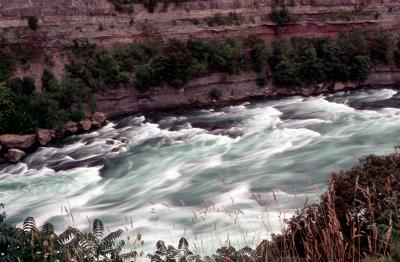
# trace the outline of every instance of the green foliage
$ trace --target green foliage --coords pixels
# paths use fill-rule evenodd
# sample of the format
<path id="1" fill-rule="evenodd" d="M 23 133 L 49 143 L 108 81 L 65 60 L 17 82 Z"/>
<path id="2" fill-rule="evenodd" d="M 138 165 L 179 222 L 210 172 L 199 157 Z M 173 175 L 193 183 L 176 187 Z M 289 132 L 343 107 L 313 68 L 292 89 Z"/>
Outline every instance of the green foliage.
<path id="1" fill-rule="evenodd" d="M 167 84 L 173 87 L 180 88 L 193 78 L 204 76 L 211 73 L 220 72 L 235 74 L 253 67 L 260 71 L 265 65 L 267 50 L 264 42 L 253 35 L 250 39 L 233 38 L 223 42 L 216 40 L 211 41 L 200 39 L 191 39 L 187 42 L 177 41 L 171 41 L 163 45 L 158 42 L 138 43 L 127 46 L 118 45 L 110 50 L 101 50 L 85 45 L 73 49 L 72 63 L 66 67 L 72 78 L 78 78 L 87 86 L 94 91 L 107 87 L 114 87 L 133 84 L 138 89 L 144 91 L 153 86 Z"/>
<path id="2" fill-rule="evenodd" d="M 42 80 L 42 90 L 46 92 L 53 93 L 57 91 L 59 87 L 58 88 L 58 83 L 54 76 L 52 72 L 51 72 L 46 69 L 44 69 L 42 75 L 41 82 Z"/>
<path id="3" fill-rule="evenodd" d="M 397 67 L 400 67 L 400 50 L 395 50 L 393 54 L 394 61 Z"/>
<path id="4" fill-rule="evenodd" d="M 256 84 L 261 87 L 263 87 L 267 85 L 268 81 L 267 77 L 264 72 L 263 72 L 259 74 L 256 80 Z"/>
<path id="5" fill-rule="evenodd" d="M 81 119 L 83 114 L 81 110 L 77 110 L 73 109 L 73 104 L 79 103 L 86 99 L 90 91 L 81 81 L 82 80 L 67 76 L 59 83 L 49 71 L 44 71 L 42 79 L 43 87 L 40 93 L 35 92 L 35 87 L 34 80 L 29 77 L 9 79 L 3 86 L 0 86 L 0 97 L 2 98 L 0 104 L 0 134 L 7 133 L 34 133 L 39 127 L 46 128 L 62 128 L 65 122 L 71 119 Z"/>
<path id="6" fill-rule="evenodd" d="M 250 50 L 249 53 L 252 62 L 253 70 L 257 72 L 261 72 L 265 67 L 266 66 L 269 55 L 269 51 L 266 44 L 262 39 L 255 35 L 251 35 L 247 38 L 246 43 L 246 47 Z"/>
<path id="7" fill-rule="evenodd" d="M 189 69 L 192 63 L 192 57 L 190 51 L 186 47 L 184 43 L 176 41 L 173 41 L 168 44 L 160 55 L 159 55 L 152 61 L 151 66 L 153 69 L 153 77 L 156 78 L 155 82 L 165 82 L 174 87 L 181 87 L 185 85 L 188 81 L 190 77 L 189 74 Z"/>
<path id="8" fill-rule="evenodd" d="M 304 39 L 306 38 L 293 38 L 289 40 L 282 40 L 273 44 L 273 49 L 268 61 L 275 78 L 277 84 L 286 86 L 305 85 L 314 82 L 349 81 L 357 81 L 366 79 L 372 68 L 372 63 L 369 55 L 367 39 L 363 33 L 356 32 L 341 34 L 337 40 L 326 38 Z"/>
<path id="9" fill-rule="evenodd" d="M 134 3 L 140 4 L 144 4 L 143 5 L 149 13 L 153 13 L 158 3 L 163 3 L 165 8 L 168 4 L 173 2 L 177 4 L 181 3 L 182 2 L 186 0 L 111 0 L 115 7 L 117 11 L 122 12 L 126 12 L 131 13 L 134 11 L 133 6 Z"/>
<path id="10" fill-rule="evenodd" d="M 209 96 L 211 99 L 215 99 L 217 100 L 221 98 L 223 94 L 221 90 L 216 88 L 214 88 L 210 91 Z"/>
<path id="11" fill-rule="evenodd" d="M 227 14 L 217 13 L 215 14 L 211 17 L 205 19 L 207 24 L 212 27 L 214 26 L 229 25 L 235 25 L 239 26 L 240 25 L 244 22 L 244 18 L 242 14 L 234 12 L 230 12 Z"/>
<path id="12" fill-rule="evenodd" d="M 9 128 L 9 125 L 10 121 L 15 114 L 16 110 L 16 106 L 12 98 L 12 94 L 9 89 L 8 89 L 4 86 L 0 86 L 0 133 L 2 134 L 7 132 Z"/>
<path id="13" fill-rule="evenodd" d="M 5 50 L 4 50 L 0 48 L 0 83 L 4 81 L 10 77 L 11 76 L 15 69 L 15 63 L 11 54 Z"/>
<path id="14" fill-rule="evenodd" d="M 203 262 L 210 261 L 257 261 L 259 260 L 254 260 L 254 256 L 252 254 L 253 250 L 249 247 L 245 247 L 239 250 L 237 250 L 228 243 L 227 245 L 217 249 L 215 254 L 211 256 L 201 257 L 190 250 L 188 241 L 184 238 L 181 238 L 178 244 L 178 249 L 170 245 L 167 248 L 164 241 L 160 240 L 156 243 L 156 250 L 153 254 L 148 254 L 147 257 L 153 262 L 167 262 L 190 261 L 205 261 Z"/>
<path id="15" fill-rule="evenodd" d="M 93 113 L 97 111 L 97 98 L 93 95 L 91 95 L 89 99 L 89 102 L 91 113 Z"/>
<path id="16" fill-rule="evenodd" d="M 124 232 L 120 229 L 105 235 L 104 225 L 101 220 L 95 219 L 87 232 L 81 232 L 78 228 L 69 227 L 62 233 L 56 235 L 54 226 L 49 223 L 45 223 L 41 228 L 37 227 L 35 220 L 31 217 L 26 218 L 23 224 L 23 228 L 19 228 L 5 224 L 4 220 L 6 215 L 2 213 L 0 223 L 0 245 L 1 261 L 99 261 L 114 261 L 118 262 L 133 259 L 138 255 L 136 251 L 124 253 L 125 241 L 121 239 Z"/>
<path id="17" fill-rule="evenodd" d="M 29 28 L 33 31 L 36 31 L 38 28 L 38 18 L 35 16 L 31 16 L 29 17 L 28 18 L 28 24 Z"/>
<path id="18" fill-rule="evenodd" d="M 279 25 L 281 25 L 294 22 L 296 21 L 296 19 L 295 15 L 288 10 L 286 9 L 281 9 L 279 10 L 273 10 L 269 15 L 269 19 L 273 22 Z"/>
<path id="19" fill-rule="evenodd" d="M 393 57 L 393 48 L 394 44 L 393 35 L 389 32 L 385 30 L 381 29 L 375 32 L 369 37 L 370 51 L 371 59 L 376 63 L 387 64 L 391 62 Z"/>

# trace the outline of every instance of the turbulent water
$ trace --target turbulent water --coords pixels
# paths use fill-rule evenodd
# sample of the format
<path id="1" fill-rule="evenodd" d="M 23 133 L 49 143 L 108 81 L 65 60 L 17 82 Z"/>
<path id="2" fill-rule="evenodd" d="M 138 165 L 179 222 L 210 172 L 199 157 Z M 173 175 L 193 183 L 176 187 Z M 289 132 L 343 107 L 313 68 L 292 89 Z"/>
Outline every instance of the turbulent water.
<path id="1" fill-rule="evenodd" d="M 162 239 L 174 245 L 181 236 L 186 236 L 200 253 L 208 253 L 228 239 L 236 246 L 253 245 L 270 233 L 279 231 L 281 219 L 289 216 L 308 201 L 315 201 L 324 189 L 330 172 L 351 167 L 361 156 L 371 153 L 381 154 L 391 152 L 394 146 L 400 142 L 398 136 L 400 129 L 400 96 L 395 89 L 362 91 L 309 98 L 295 97 L 273 101 L 257 101 L 220 108 L 201 109 L 130 116 L 113 122 L 95 132 L 69 137 L 57 145 L 40 149 L 26 157 L 19 165 L 0 167 L 0 200 L 8 206 L 9 222 L 21 223 L 26 216 L 34 216 L 39 224 L 48 221 L 55 223 L 60 230 L 69 225 L 88 225 L 88 219 L 101 218 L 110 229 L 123 228 L 131 235 L 142 234 L 145 241 L 144 248 L 147 252 L 154 247 L 154 240 Z"/>

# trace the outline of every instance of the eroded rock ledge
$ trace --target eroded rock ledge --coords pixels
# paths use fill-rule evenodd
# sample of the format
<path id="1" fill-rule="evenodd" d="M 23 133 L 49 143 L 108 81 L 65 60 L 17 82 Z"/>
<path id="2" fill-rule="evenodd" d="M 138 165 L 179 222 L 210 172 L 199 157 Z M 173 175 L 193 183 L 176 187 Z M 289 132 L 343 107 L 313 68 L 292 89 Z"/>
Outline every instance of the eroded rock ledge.
<path id="1" fill-rule="evenodd" d="M 112 117 L 122 115 L 150 111 L 169 109 L 186 106 L 190 107 L 216 105 L 255 98 L 277 98 L 297 95 L 306 96 L 350 90 L 362 88 L 384 88 L 397 86 L 400 82 L 400 70 L 385 67 L 383 68 L 375 68 L 367 80 L 360 82 L 356 82 L 320 84 L 317 83 L 306 87 L 279 87 L 273 84 L 271 78 L 267 85 L 263 87 L 258 86 L 256 82 L 257 78 L 257 74 L 253 72 L 247 72 L 237 75 L 228 76 L 221 74 L 216 74 L 191 81 L 182 89 L 175 89 L 167 86 L 154 88 L 146 92 L 137 91 L 134 87 L 109 90 L 105 92 L 97 94 L 97 106 L 99 111 L 106 113 L 108 117 Z M 219 99 L 214 99 L 210 97 L 210 92 L 214 89 L 218 89 L 222 95 Z"/>
<path id="2" fill-rule="evenodd" d="M 384 67 L 374 69 L 367 80 L 360 82 L 350 82 L 344 83 L 340 82 L 324 84 L 318 83 L 304 87 L 293 87 L 287 88 L 274 85 L 271 79 L 265 87 L 257 86 L 257 74 L 253 72 L 247 72 L 237 75 L 229 75 L 217 74 L 193 80 L 181 89 L 176 89 L 166 86 L 157 87 L 145 92 L 140 92 L 133 87 L 129 88 L 112 89 L 102 93 L 97 94 L 97 101 L 98 112 L 77 123 L 71 121 L 66 124 L 63 130 L 55 130 L 39 129 L 37 134 L 23 135 L 8 134 L 0 136 L 1 154 L 10 162 L 15 163 L 20 161 L 25 155 L 24 150 L 29 150 L 38 146 L 45 146 L 53 140 L 62 138 L 67 135 L 90 131 L 106 124 L 108 118 L 124 115 L 149 111 L 165 110 L 180 107 L 216 106 L 256 98 L 268 98 L 273 99 L 298 95 L 303 96 L 308 96 L 367 88 L 394 88 L 400 83 L 400 70 Z M 222 92 L 219 99 L 211 98 L 209 93 L 216 88 Z"/>
<path id="3" fill-rule="evenodd" d="M 25 151 L 40 146 L 46 146 L 53 140 L 60 139 L 67 135 L 86 132 L 99 128 L 107 123 L 107 118 L 105 113 L 96 112 L 85 119 L 77 123 L 71 121 L 66 124 L 63 130 L 51 129 L 38 129 L 36 134 L 21 135 L 15 134 L 5 134 L 0 136 L 0 163 L 3 156 L 4 160 L 13 163 L 19 162 L 26 154 Z"/>

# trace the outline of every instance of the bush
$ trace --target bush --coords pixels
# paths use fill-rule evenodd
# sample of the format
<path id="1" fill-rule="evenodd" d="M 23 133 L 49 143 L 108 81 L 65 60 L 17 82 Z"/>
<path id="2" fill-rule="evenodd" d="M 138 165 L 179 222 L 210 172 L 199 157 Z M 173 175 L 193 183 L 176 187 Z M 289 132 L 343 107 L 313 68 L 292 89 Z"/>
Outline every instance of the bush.
<path id="1" fill-rule="evenodd" d="M 256 80 L 256 84 L 261 87 L 262 87 L 266 86 L 268 82 L 267 77 L 265 74 L 266 73 L 260 73 L 257 78 Z"/>
<path id="2" fill-rule="evenodd" d="M 36 31 L 38 28 L 38 18 L 35 16 L 30 16 L 28 19 L 28 24 L 29 28 L 33 31 Z"/>
<path id="3" fill-rule="evenodd" d="M 302 38 L 293 38 L 289 40 L 284 40 L 274 43 L 272 53 L 268 60 L 271 69 L 274 74 L 275 82 L 280 85 L 287 86 L 294 86 L 298 85 L 303 86 L 313 82 L 354 81 L 365 80 L 368 76 L 372 68 L 371 60 L 368 53 L 367 42 L 364 35 L 356 32 L 351 34 L 343 34 L 336 40 L 325 38 L 308 39 Z"/>
<path id="4" fill-rule="evenodd" d="M 58 83 L 54 76 L 52 72 L 51 72 L 44 68 L 41 79 L 42 83 L 42 90 L 50 93 L 54 93 L 57 92 L 58 88 Z"/>
<path id="5" fill-rule="evenodd" d="M 7 215 L 2 211 L 0 223 L 0 251 L 2 255 L 2 261 L 114 261 L 119 262 L 134 259 L 139 255 L 136 251 L 132 251 L 124 253 L 125 242 L 121 238 L 124 232 L 120 229 L 111 232 L 106 235 L 105 228 L 102 221 L 98 219 L 94 219 L 87 232 L 81 232 L 78 228 L 68 227 L 64 232 L 57 234 L 53 225 L 49 223 L 45 223 L 40 228 L 36 224 L 35 219 L 31 217 L 27 217 L 24 222 L 22 228 L 8 225 L 4 221 Z M 4 208 L 4 204 L 0 204 L 0 206 Z"/>
<path id="6" fill-rule="evenodd" d="M 215 99 L 217 100 L 221 98 L 223 94 L 221 90 L 216 88 L 214 88 L 210 91 L 209 96 L 211 99 Z"/>
<path id="7" fill-rule="evenodd" d="M 205 19 L 208 25 L 209 26 L 214 27 L 212 26 L 231 25 L 235 25 L 239 26 L 240 25 L 244 22 L 244 18 L 242 15 L 235 12 L 230 12 L 227 14 L 217 13 L 213 16 Z"/>
<path id="8" fill-rule="evenodd" d="M 14 71 L 15 69 L 15 63 L 11 54 L 10 53 L 0 49 L 0 83 L 4 81 L 10 77 Z"/>
<path id="9" fill-rule="evenodd" d="M 27 77 L 9 79 L 4 85 L 0 86 L 0 96 L 2 99 L 0 106 L 0 134 L 7 133 L 34 133 L 39 128 L 62 128 L 65 122 L 72 119 L 78 119 L 83 113 L 73 109 L 73 105 L 79 105 L 82 101 L 86 101 L 90 93 L 90 89 L 79 79 L 73 78 L 68 75 L 59 83 L 49 71 L 44 71 L 42 79 L 42 89 L 41 93 L 35 92 L 35 86 L 33 78 Z"/>
<path id="10" fill-rule="evenodd" d="M 395 50 L 393 55 L 394 59 L 394 61 L 397 67 L 400 67 L 400 50 Z"/>
<path id="11" fill-rule="evenodd" d="M 264 68 L 266 65 L 268 59 L 269 53 L 269 51 L 264 40 L 255 35 L 252 35 L 247 38 L 246 43 L 246 47 L 248 47 L 250 51 L 249 50 L 250 57 L 252 62 L 253 70 L 257 72 L 261 72 Z"/>
<path id="12" fill-rule="evenodd" d="M 393 48 L 394 44 L 393 37 L 390 33 L 381 29 L 382 30 L 378 30 L 372 34 L 369 39 L 370 45 L 370 53 L 372 61 L 376 63 L 388 64 L 388 63 L 392 62 L 393 54 Z"/>
<path id="13" fill-rule="evenodd" d="M 291 23 L 296 21 L 296 19 L 295 15 L 290 12 L 290 11 L 286 9 L 282 9 L 280 10 L 273 10 L 269 15 L 269 19 L 273 22 L 279 25 L 282 25 L 287 23 Z"/>

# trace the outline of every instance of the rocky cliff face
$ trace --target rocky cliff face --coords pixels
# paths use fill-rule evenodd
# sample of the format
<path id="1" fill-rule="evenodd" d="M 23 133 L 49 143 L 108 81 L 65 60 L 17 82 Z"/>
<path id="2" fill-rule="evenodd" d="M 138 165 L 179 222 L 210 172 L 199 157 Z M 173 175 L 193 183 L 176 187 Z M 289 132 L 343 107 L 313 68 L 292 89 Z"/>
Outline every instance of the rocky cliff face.
<path id="1" fill-rule="evenodd" d="M 280 0 L 204 0 L 188 1 L 178 4 L 172 3 L 168 4 L 158 3 L 153 13 L 149 13 L 141 4 L 134 4 L 130 12 L 118 12 L 110 0 L 0 0 L 0 36 L 4 37 L 10 43 L 26 43 L 34 45 L 38 49 L 45 50 L 46 54 L 52 60 L 50 64 L 42 57 L 19 69 L 17 75 L 33 75 L 38 83 L 44 68 L 51 69 L 59 79 L 63 74 L 64 64 L 68 62 L 62 50 L 67 46 L 72 45 L 75 39 L 88 39 L 92 42 L 106 47 L 118 43 L 128 43 L 148 38 L 156 37 L 166 40 L 171 38 L 186 39 L 192 36 L 211 38 L 225 38 L 242 34 L 254 33 L 269 42 L 282 38 L 288 38 L 294 36 L 310 37 L 321 36 L 335 36 L 341 31 L 359 28 L 366 30 L 372 30 L 379 27 L 394 31 L 399 27 L 400 7 L 397 0 Z M 298 17 L 297 21 L 288 25 L 279 26 L 269 21 L 268 16 L 272 9 L 277 8 L 277 2 L 284 3 L 287 8 Z M 241 15 L 243 19 L 240 24 L 211 26 L 205 20 L 219 13 L 226 14 L 230 12 L 234 12 Z M 32 31 L 28 26 L 27 18 L 34 15 L 38 18 L 39 26 L 38 30 Z"/>
<path id="2" fill-rule="evenodd" d="M 256 82 L 257 76 L 254 72 L 249 72 L 238 75 L 226 76 L 219 74 L 197 79 L 192 81 L 183 89 L 178 90 L 170 87 L 163 87 L 155 88 L 145 93 L 139 92 L 133 88 L 125 88 L 110 90 L 104 93 L 98 94 L 98 110 L 105 113 L 110 117 L 119 115 L 135 113 L 146 111 L 169 109 L 178 107 L 187 106 L 218 105 L 230 102 L 241 101 L 252 98 L 270 98 L 285 97 L 295 95 L 308 96 L 341 91 L 352 90 L 367 87 L 381 88 L 390 87 L 394 87 L 400 83 L 400 71 L 389 68 L 376 68 L 365 81 L 359 82 L 320 84 L 315 84 L 307 87 L 289 88 L 276 87 L 271 81 L 264 87 L 258 86 Z M 213 89 L 217 89 L 221 91 L 221 97 L 217 99 L 210 97 L 210 93 Z"/>
<path id="3" fill-rule="evenodd" d="M 173 3 L 167 4 L 159 3 L 152 14 L 140 4 L 134 4 L 130 12 L 118 12 L 110 0 L 0 0 L 0 35 L 6 38 L 9 43 L 29 43 L 45 51 L 46 55 L 51 58 L 51 63 L 46 62 L 44 57 L 40 57 L 17 70 L 17 75 L 33 75 L 39 85 L 43 68 L 49 68 L 59 79 L 64 74 L 64 65 L 69 62 L 63 51 L 65 47 L 73 44 L 74 40 L 85 38 L 92 42 L 106 47 L 118 43 L 128 43 L 146 38 L 156 37 L 166 40 L 171 38 L 186 39 L 190 37 L 223 38 L 251 33 L 257 34 L 268 42 L 283 38 L 298 36 L 306 37 L 325 36 L 335 36 L 341 31 L 361 28 L 365 30 L 373 30 L 379 27 L 394 31 L 398 29 L 400 24 L 400 6 L 397 0 L 294 0 L 290 1 L 264 0 L 204 0 L 188 1 L 178 4 Z M 221 87 L 225 95 L 221 100 L 232 99 L 236 100 L 248 96 L 273 96 L 275 89 L 270 86 L 260 89 L 255 86 L 255 74 L 248 73 L 237 76 L 232 76 L 226 81 L 220 81 L 221 76 L 215 75 L 193 81 L 182 91 L 169 88 L 157 88 L 149 94 L 140 94 L 133 89 L 118 89 L 99 96 L 99 110 L 111 113 L 135 112 L 146 109 L 154 109 L 154 105 L 158 103 L 164 107 L 170 107 L 174 105 L 201 103 L 208 99 L 207 95 L 211 87 Z M 277 5 L 282 3 L 298 17 L 297 21 L 287 25 L 277 25 L 268 20 L 268 15 Z M 239 24 L 210 26 L 206 20 L 218 13 L 226 14 L 230 12 L 240 13 L 244 20 Z M 38 31 L 29 29 L 27 20 L 31 16 L 37 16 L 39 23 Z M 376 72 L 370 78 L 383 76 Z"/>
<path id="4" fill-rule="evenodd" d="M 276 6 L 276 0 L 213 0 L 191 1 L 184 2 L 178 5 L 174 3 L 157 5 L 154 12 L 150 14 L 141 4 L 135 4 L 130 13 L 117 12 L 113 4 L 108 0 L 40 0 L 30 1 L 0 0 L 0 34 L 12 42 L 39 40 L 45 47 L 59 47 L 71 43 L 73 39 L 82 38 L 87 38 L 99 44 L 108 45 L 118 42 L 129 42 L 147 37 L 158 36 L 164 38 L 179 38 L 184 39 L 192 35 L 198 37 L 226 37 L 243 33 L 253 32 L 262 36 L 269 42 L 279 37 L 329 35 L 333 35 L 344 29 L 362 28 L 369 29 L 380 26 L 393 31 L 399 24 L 400 7 L 395 0 L 292 0 L 286 7 L 299 16 L 298 22 L 292 25 L 283 27 L 280 34 L 276 34 L 276 25 L 265 19 L 266 15 Z M 242 25 L 209 27 L 203 20 L 217 13 L 235 12 L 242 14 L 245 18 Z M 39 18 L 39 29 L 35 32 L 28 29 L 26 18 L 30 16 L 35 16 Z"/>

